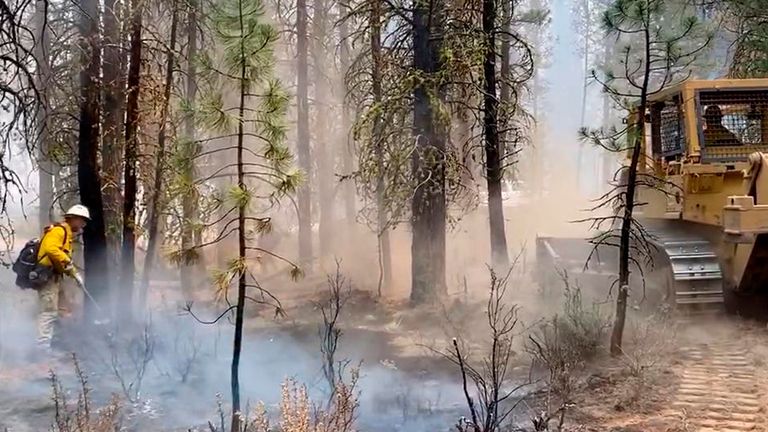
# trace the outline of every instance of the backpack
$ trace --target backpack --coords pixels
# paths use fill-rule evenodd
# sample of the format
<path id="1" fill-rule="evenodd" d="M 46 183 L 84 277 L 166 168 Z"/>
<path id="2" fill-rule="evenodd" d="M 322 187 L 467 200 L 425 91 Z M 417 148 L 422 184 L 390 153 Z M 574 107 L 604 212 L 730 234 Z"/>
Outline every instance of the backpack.
<path id="1" fill-rule="evenodd" d="M 20 252 L 12 267 L 13 272 L 17 274 L 15 284 L 22 289 L 36 289 L 40 288 L 48 282 L 53 275 L 53 267 L 45 266 L 39 264 L 38 255 L 42 240 L 36 238 L 27 242 Z M 66 245 L 67 237 L 67 232 L 65 228 L 64 242 L 63 245 Z M 54 227 L 58 226 L 63 228 L 62 224 L 55 224 Z M 44 238 L 50 230 L 43 235 Z"/>

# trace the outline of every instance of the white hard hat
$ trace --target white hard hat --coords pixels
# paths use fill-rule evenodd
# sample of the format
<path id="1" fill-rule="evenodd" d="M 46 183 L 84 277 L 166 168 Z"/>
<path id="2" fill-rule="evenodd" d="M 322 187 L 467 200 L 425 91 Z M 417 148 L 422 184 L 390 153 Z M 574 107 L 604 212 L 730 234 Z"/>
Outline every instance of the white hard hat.
<path id="1" fill-rule="evenodd" d="M 65 217 L 68 216 L 76 216 L 84 218 L 90 221 L 90 213 L 87 207 L 82 205 L 78 204 L 73 206 L 65 213 Z"/>

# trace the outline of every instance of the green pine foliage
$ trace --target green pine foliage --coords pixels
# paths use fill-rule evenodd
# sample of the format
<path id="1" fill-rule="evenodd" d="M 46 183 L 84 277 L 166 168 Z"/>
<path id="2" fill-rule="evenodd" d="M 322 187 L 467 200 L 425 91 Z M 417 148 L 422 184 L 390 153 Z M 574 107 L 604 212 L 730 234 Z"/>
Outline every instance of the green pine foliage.
<path id="1" fill-rule="evenodd" d="M 768 9 L 764 0 L 726 0 L 728 14 L 729 30 L 733 31 L 737 37 L 731 71 L 731 75 L 737 78 L 763 78 L 768 77 Z"/>
<path id="2" fill-rule="evenodd" d="M 216 213 L 235 215 L 238 208 L 246 209 L 248 232 L 254 235 L 265 231 L 264 222 L 271 220 L 261 214 L 287 194 L 294 193 L 298 185 L 303 179 L 301 173 L 293 168 L 293 155 L 285 144 L 286 130 L 285 118 L 290 98 L 279 80 L 275 78 L 275 45 L 278 39 L 278 32 L 266 19 L 262 0 L 223 0 L 212 5 L 207 24 L 213 37 L 210 49 L 201 51 L 197 60 L 199 67 L 198 96 L 195 104 L 183 103 L 181 109 L 187 115 L 192 117 L 198 128 L 198 146 L 193 145 L 188 138 L 179 139 L 173 159 L 174 171 L 178 173 L 172 184 L 175 193 L 181 195 L 194 191 L 194 195 L 208 201 L 208 223 L 201 223 L 196 229 L 210 228 L 222 219 L 211 216 Z M 234 158 L 240 127 L 242 125 L 244 162 L 244 185 L 234 184 L 224 190 L 210 191 L 216 179 L 234 176 L 237 167 Z M 195 171 L 189 168 L 204 158 L 220 161 L 209 174 L 201 179 L 189 175 Z M 195 251 L 179 251 L 173 253 L 171 257 L 183 260 Z M 226 233 L 221 233 L 211 242 L 204 242 L 203 246 L 221 241 Z M 241 93 L 244 101 L 242 119 L 239 113 Z M 254 241 L 256 237 L 250 236 L 248 241 Z"/>

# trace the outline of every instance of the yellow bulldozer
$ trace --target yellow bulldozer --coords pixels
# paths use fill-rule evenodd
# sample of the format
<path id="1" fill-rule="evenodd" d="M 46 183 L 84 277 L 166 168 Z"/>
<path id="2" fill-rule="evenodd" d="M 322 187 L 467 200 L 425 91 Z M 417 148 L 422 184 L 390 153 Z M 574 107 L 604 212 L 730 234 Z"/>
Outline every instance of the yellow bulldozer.
<path id="1" fill-rule="evenodd" d="M 677 309 L 695 310 L 725 307 L 729 312 L 757 318 L 768 318 L 768 79 L 689 80 L 650 97 L 646 117 L 646 129 L 641 143 L 642 155 L 637 171 L 655 179 L 653 186 L 638 183 L 635 216 L 645 228 L 654 253 L 650 265 L 641 264 L 634 266 L 630 283 L 634 291 L 640 284 Z M 536 244 L 538 274 L 542 283 L 550 283 L 554 268 L 564 270 L 584 284 L 608 287 L 618 272 L 618 249 L 603 245 L 594 254 L 589 240 L 538 236 Z M 642 296 L 634 295 L 635 302 Z"/>

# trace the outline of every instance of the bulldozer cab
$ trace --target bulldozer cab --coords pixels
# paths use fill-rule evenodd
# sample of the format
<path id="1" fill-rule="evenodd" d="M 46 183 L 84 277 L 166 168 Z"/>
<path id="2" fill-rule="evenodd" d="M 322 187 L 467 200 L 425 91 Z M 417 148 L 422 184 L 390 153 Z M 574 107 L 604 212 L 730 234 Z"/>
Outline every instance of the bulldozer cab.
<path id="1" fill-rule="evenodd" d="M 646 155 L 660 168 L 680 162 L 714 164 L 747 163 L 750 153 L 768 151 L 768 79 L 752 79 L 748 80 L 690 80 L 650 97 L 646 114 L 647 124 L 645 133 Z"/>
<path id="2" fill-rule="evenodd" d="M 689 80 L 650 96 L 648 100 L 644 135 L 641 142 L 644 158 L 637 170 L 653 175 L 664 186 L 640 187 L 637 192 L 638 200 L 647 203 L 638 212 L 638 217 L 660 220 L 680 219 L 710 226 L 721 226 L 723 222 L 722 209 L 730 195 L 743 195 L 745 174 L 750 168 L 750 155 L 756 152 L 768 153 L 768 79 L 724 80 Z"/>

